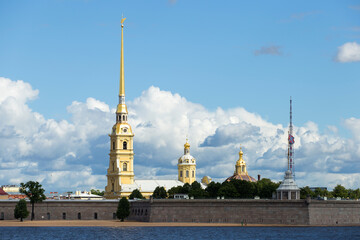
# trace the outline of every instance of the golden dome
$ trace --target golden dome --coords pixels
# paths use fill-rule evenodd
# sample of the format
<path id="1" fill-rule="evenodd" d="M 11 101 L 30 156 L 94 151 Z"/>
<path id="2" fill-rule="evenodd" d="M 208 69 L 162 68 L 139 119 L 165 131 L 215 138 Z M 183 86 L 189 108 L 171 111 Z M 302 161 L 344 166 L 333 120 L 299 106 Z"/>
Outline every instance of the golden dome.
<path id="1" fill-rule="evenodd" d="M 184 148 L 187 149 L 191 148 L 190 147 L 190 144 L 189 144 L 187 139 L 185 145 L 184 143 Z"/>

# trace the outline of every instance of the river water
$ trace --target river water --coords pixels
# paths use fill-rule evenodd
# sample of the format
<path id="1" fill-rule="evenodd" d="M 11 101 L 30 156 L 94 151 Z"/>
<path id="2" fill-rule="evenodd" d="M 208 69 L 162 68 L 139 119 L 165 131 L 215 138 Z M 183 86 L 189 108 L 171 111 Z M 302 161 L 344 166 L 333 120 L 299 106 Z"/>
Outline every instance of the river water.
<path id="1" fill-rule="evenodd" d="M 124 239 L 128 240 L 133 239 L 205 239 L 249 239 L 253 240 L 260 239 L 352 239 L 360 239 L 360 227 L 118 227 L 114 228 L 108 227 L 0 227 L 0 240 L 15 239 Z"/>

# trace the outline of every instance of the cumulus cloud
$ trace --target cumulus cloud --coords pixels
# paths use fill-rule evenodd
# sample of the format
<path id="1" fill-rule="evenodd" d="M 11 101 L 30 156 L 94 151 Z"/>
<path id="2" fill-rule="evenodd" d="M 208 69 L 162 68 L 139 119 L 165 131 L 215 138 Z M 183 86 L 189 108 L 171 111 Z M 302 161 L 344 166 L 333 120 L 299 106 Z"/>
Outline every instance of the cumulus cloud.
<path id="1" fill-rule="evenodd" d="M 280 52 L 281 46 L 272 45 L 270 46 L 262 46 L 259 50 L 255 50 L 254 53 L 255 56 L 264 55 L 275 55 L 279 56 L 283 55 L 281 51 Z"/>
<path id="2" fill-rule="evenodd" d="M 177 179 L 177 160 L 182 154 L 187 134 L 191 145 L 191 153 L 197 160 L 197 176 L 199 180 L 205 175 L 211 176 L 214 180 L 221 181 L 233 174 L 235 162 L 238 158 L 239 145 L 242 145 L 249 172 L 254 178 L 258 174 L 276 181 L 282 180 L 286 167 L 287 127 L 266 121 L 258 114 L 249 112 L 242 108 L 208 110 L 202 105 L 190 102 L 181 96 L 155 87 L 150 87 L 132 101 L 128 101 L 129 121 L 135 134 L 134 142 L 135 156 L 135 176 L 140 179 Z M 48 191 L 60 191 L 95 188 L 103 189 L 106 184 L 106 170 L 108 166 L 109 139 L 107 135 L 115 121 L 114 111 L 107 104 L 90 97 L 84 102 L 74 101 L 67 109 L 71 117 L 70 121 L 46 119 L 39 113 L 33 112 L 26 103 L 36 98 L 39 93 L 27 83 L 0 78 L 0 91 L 8 95 L 1 94 L 0 115 L 4 120 L 0 122 L 0 183 L 5 184 L 18 184 L 23 181 L 34 180 L 40 181 Z M 335 126 L 330 126 L 325 133 L 321 133 L 316 123 L 310 121 L 302 126 L 295 126 L 295 166 L 298 186 L 326 186 L 331 188 L 340 183 L 348 187 L 357 187 L 360 179 L 360 137 L 360 119 L 350 118 L 343 121 L 344 126 L 350 130 L 354 137 L 346 138 L 339 136 Z"/>
<path id="3" fill-rule="evenodd" d="M 355 42 L 348 42 L 338 48 L 337 56 L 336 57 L 336 61 L 341 62 L 356 62 L 360 61 L 360 44 L 359 44 Z"/>

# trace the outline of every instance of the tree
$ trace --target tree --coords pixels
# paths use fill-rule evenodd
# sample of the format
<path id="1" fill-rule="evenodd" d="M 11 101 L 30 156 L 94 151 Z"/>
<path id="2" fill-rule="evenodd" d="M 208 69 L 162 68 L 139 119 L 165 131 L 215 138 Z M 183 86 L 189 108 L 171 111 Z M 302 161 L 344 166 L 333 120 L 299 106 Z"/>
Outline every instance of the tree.
<path id="1" fill-rule="evenodd" d="M 221 187 L 220 188 L 218 192 L 219 196 L 223 197 L 223 196 L 227 198 L 238 198 L 239 196 L 239 195 L 235 186 L 230 182 L 224 181 L 226 182 L 223 182 Z"/>
<path id="2" fill-rule="evenodd" d="M 219 192 L 218 194 L 220 187 L 221 189 L 221 183 L 217 182 L 216 183 L 214 182 L 210 182 L 205 190 L 208 194 L 209 197 L 214 198 L 219 196 Z"/>
<path id="3" fill-rule="evenodd" d="M 243 198 L 253 198 L 255 195 L 256 191 L 254 183 L 243 180 L 232 179 L 230 182 L 236 189 L 238 197 Z"/>
<path id="4" fill-rule="evenodd" d="M 174 195 L 180 193 L 181 193 L 182 189 L 182 186 L 175 186 L 177 187 L 172 187 L 172 188 L 168 190 L 168 198 L 174 198 Z"/>
<path id="5" fill-rule="evenodd" d="M 125 218 L 129 216 L 130 214 L 130 204 L 126 197 L 122 197 L 119 202 L 116 214 L 117 218 L 121 220 L 123 222 Z"/>
<path id="6" fill-rule="evenodd" d="M 160 199 L 162 198 L 166 198 L 167 197 L 167 193 L 164 187 L 156 187 L 156 188 L 153 193 L 153 198 Z"/>
<path id="7" fill-rule="evenodd" d="M 129 199 L 135 199 L 133 198 L 142 199 L 144 198 L 140 191 L 138 189 L 134 189 L 136 190 L 133 190 L 129 197 Z"/>
<path id="8" fill-rule="evenodd" d="M 16 205 L 14 211 L 14 217 L 17 219 L 21 218 L 20 219 L 21 223 L 23 220 L 23 218 L 25 218 L 29 216 L 29 211 L 27 210 L 26 201 L 25 199 L 20 199 L 18 203 Z"/>
<path id="9" fill-rule="evenodd" d="M 340 185 L 338 185 L 334 188 L 332 193 L 334 197 L 337 197 L 344 198 L 348 197 L 348 190 L 346 188 L 339 184 Z"/>
<path id="10" fill-rule="evenodd" d="M 309 196 L 311 197 L 315 197 L 315 193 L 312 191 L 311 190 L 307 185 L 306 187 L 300 188 L 300 197 L 301 199 L 305 199 Z"/>
<path id="11" fill-rule="evenodd" d="M 34 207 L 35 203 L 39 203 L 46 199 L 46 197 L 44 194 L 45 190 L 43 189 L 41 184 L 39 182 L 29 181 L 26 183 L 21 183 L 20 186 L 20 193 L 24 193 L 30 200 L 31 205 L 32 205 L 31 215 L 31 219 L 32 221 L 35 217 L 34 212 Z"/>
<path id="12" fill-rule="evenodd" d="M 209 195 L 208 194 L 201 186 L 201 184 L 196 181 L 194 181 L 191 185 L 190 187 L 189 194 L 190 197 L 199 198 L 204 198 Z"/>
<path id="13" fill-rule="evenodd" d="M 92 189 L 90 190 L 91 194 L 102 196 L 104 196 L 104 191 L 101 191 L 97 189 L 95 190 L 96 189 Z"/>
<path id="14" fill-rule="evenodd" d="M 264 178 L 259 181 L 257 181 L 255 185 L 256 189 L 256 194 L 261 198 L 266 198 L 271 199 L 272 197 L 273 192 L 276 192 L 276 189 L 279 187 L 280 183 L 278 183 L 272 182 L 270 179 Z"/>
<path id="15" fill-rule="evenodd" d="M 189 194 L 190 188 L 191 190 L 191 185 L 189 183 L 185 183 L 180 189 L 180 192 L 179 193 L 185 194 Z"/>
<path id="16" fill-rule="evenodd" d="M 349 189 L 349 198 L 352 199 L 359 199 L 360 197 L 360 190 L 359 188 L 355 190 L 353 190 Z"/>

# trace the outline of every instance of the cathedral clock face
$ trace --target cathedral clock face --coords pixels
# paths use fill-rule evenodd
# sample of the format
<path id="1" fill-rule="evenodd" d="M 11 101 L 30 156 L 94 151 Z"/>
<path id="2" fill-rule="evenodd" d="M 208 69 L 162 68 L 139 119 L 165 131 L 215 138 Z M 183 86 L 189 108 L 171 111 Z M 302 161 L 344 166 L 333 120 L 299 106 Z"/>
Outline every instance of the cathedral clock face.
<path id="1" fill-rule="evenodd" d="M 124 128 L 123 131 L 125 134 L 127 132 L 127 128 Z"/>

